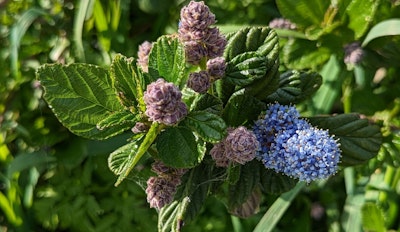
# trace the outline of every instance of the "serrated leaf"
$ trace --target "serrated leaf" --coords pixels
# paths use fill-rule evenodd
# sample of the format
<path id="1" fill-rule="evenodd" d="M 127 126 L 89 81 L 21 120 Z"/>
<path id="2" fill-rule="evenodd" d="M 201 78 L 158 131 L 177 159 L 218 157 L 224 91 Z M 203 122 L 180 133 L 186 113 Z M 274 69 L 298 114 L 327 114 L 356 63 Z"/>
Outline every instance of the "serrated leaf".
<path id="1" fill-rule="evenodd" d="M 128 58 L 118 53 L 113 60 L 110 69 L 110 73 L 116 93 L 120 100 L 122 104 L 128 108 L 133 112 L 135 112 L 139 106 L 142 111 L 146 110 L 145 109 L 143 98 L 143 92 L 147 84 L 143 78 L 140 71 L 137 68 L 136 63 L 133 58 Z"/>
<path id="2" fill-rule="evenodd" d="M 204 154 L 198 150 L 198 145 L 196 139 L 191 130 L 185 127 L 169 127 L 159 135 L 157 141 L 157 147 L 159 158 L 168 166 L 179 168 L 190 168 L 195 166 L 200 163 L 203 158 Z"/>
<path id="3" fill-rule="evenodd" d="M 183 46 L 179 41 L 177 37 L 169 36 L 161 36 L 153 45 L 152 49 L 149 55 L 149 74 L 155 79 L 161 77 L 167 81 L 173 83 L 178 86 L 183 86 L 185 78 L 187 78 L 188 74 L 188 69 L 186 69 L 185 52 Z"/>
<path id="4" fill-rule="evenodd" d="M 266 169 L 261 163 L 260 172 L 260 181 L 261 189 L 264 193 L 271 194 L 280 194 L 286 192 L 290 190 L 295 186 L 298 181 L 295 179 L 280 173 L 275 172 L 274 170 L 268 169 Z"/>
<path id="5" fill-rule="evenodd" d="M 245 90 L 240 90 L 231 96 L 222 113 L 222 117 L 229 126 L 236 127 L 247 123 L 251 123 L 256 120 L 260 112 L 265 108 L 265 104 L 260 101 L 254 97 L 250 95 L 245 94 Z"/>
<path id="6" fill-rule="evenodd" d="M 223 102 L 217 97 L 213 95 L 207 93 L 205 94 L 198 95 L 198 97 L 194 100 L 193 104 L 192 111 L 204 111 L 217 115 L 221 115 L 223 107 Z"/>
<path id="7" fill-rule="evenodd" d="M 262 101 L 266 99 L 269 95 L 276 91 L 279 85 L 279 60 L 276 60 L 272 67 L 269 69 L 264 78 L 255 81 L 249 85 L 248 84 L 245 88 L 245 93 L 253 96 Z"/>
<path id="8" fill-rule="evenodd" d="M 92 139 L 105 139 L 120 133 L 120 128 L 109 128 L 105 130 L 100 130 L 96 128 L 97 123 L 104 119 L 114 112 L 123 110 L 123 106 L 118 101 L 111 83 L 107 70 L 94 65 L 84 64 L 73 64 L 66 66 L 59 64 L 48 64 L 39 68 L 36 74 L 45 91 L 44 98 L 57 117 L 60 122 L 72 132 L 80 136 Z"/>
<path id="9" fill-rule="evenodd" d="M 214 143 L 219 141 L 223 139 L 225 135 L 226 124 L 223 119 L 216 115 L 205 111 L 196 111 L 191 113 L 184 119 L 183 124 L 185 125 L 201 137 L 204 141 Z"/>
<path id="10" fill-rule="evenodd" d="M 246 201 L 253 191 L 255 187 L 259 185 L 260 178 L 259 175 L 259 161 L 255 160 L 247 163 L 241 166 L 239 178 L 235 184 L 229 186 L 228 201 L 228 206 L 229 210 L 233 210 L 237 207 L 241 205 Z"/>
<path id="11" fill-rule="evenodd" d="M 354 31 L 356 40 L 363 36 L 369 27 L 371 22 L 374 20 L 374 16 L 381 1 L 379 0 L 352 0 L 346 9 L 346 12 L 349 18 L 348 27 Z"/>
<path id="12" fill-rule="evenodd" d="M 366 161 L 376 156 L 380 148 L 382 141 L 382 135 L 378 126 L 369 123 L 367 119 L 361 119 L 359 115 L 355 114 L 342 114 L 339 115 L 328 117 L 321 116 L 308 118 L 310 123 L 320 128 L 329 129 L 329 133 L 334 135 L 338 138 L 341 145 L 340 148 L 342 151 L 341 164 L 345 166 L 361 164 Z"/>
<path id="13" fill-rule="evenodd" d="M 281 74 L 280 79 L 279 88 L 272 94 L 267 97 L 267 102 L 274 102 L 276 101 L 282 104 L 298 103 L 310 96 L 318 90 L 322 83 L 322 77 L 318 73 L 314 72 L 302 72 L 295 70 L 291 70 Z"/>
<path id="14" fill-rule="evenodd" d="M 254 215 L 254 214 L 258 213 L 260 204 L 261 203 L 262 195 L 260 189 L 256 187 L 247 199 L 240 205 L 232 209 L 228 212 L 235 216 L 242 218 L 247 218 Z"/>
<path id="15" fill-rule="evenodd" d="M 362 226 L 365 231 L 385 232 L 386 231 L 385 222 L 384 216 L 382 210 L 378 208 L 377 204 L 370 202 L 368 202 L 363 205 L 361 210 L 362 216 Z"/>
<path id="16" fill-rule="evenodd" d="M 330 5 L 330 1 L 312 0 L 277 0 L 276 2 L 280 13 L 281 13 L 284 18 L 288 19 L 297 25 L 303 27 L 303 28 L 314 25 L 315 26 L 319 26 L 323 22 L 326 11 Z"/>
<path id="17" fill-rule="evenodd" d="M 111 114 L 102 120 L 98 123 L 97 124 L 97 129 L 102 130 L 113 127 L 119 127 L 121 131 L 124 131 L 134 126 L 135 124 L 139 119 L 139 115 L 132 114 L 131 112 L 125 110 L 121 111 L 118 111 Z"/>

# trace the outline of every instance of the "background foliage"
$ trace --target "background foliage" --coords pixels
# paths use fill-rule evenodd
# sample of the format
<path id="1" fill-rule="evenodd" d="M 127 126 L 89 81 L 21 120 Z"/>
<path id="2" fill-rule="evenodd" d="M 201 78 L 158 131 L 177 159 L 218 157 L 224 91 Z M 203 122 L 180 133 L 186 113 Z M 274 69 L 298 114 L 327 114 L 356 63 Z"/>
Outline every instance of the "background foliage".
<path id="1" fill-rule="evenodd" d="M 121 53 L 127 56 L 135 56 L 139 44 L 145 40 L 153 41 L 163 34 L 176 32 L 180 9 L 188 1 L 172 0 L 102 1 L 25 0 L 21 1 L 0 1 L 0 132 L 0 231 L 110 231 L 127 231 L 133 228 L 139 231 L 156 231 L 157 213 L 148 207 L 142 185 L 138 185 L 129 180 L 114 188 L 115 176 L 107 168 L 107 155 L 126 141 L 127 135 L 121 135 L 101 143 L 76 137 L 61 125 L 41 98 L 42 90 L 34 78 L 34 72 L 41 64 L 85 62 L 102 66 L 109 65 L 114 54 Z M 218 22 L 224 32 L 234 31 L 243 25 L 268 25 L 271 20 L 278 17 L 287 18 L 297 25 L 297 30 L 277 30 L 280 40 L 281 72 L 292 68 L 319 72 L 323 78 L 322 86 L 312 100 L 299 106 L 303 115 L 359 112 L 370 120 L 383 124 L 384 143 L 377 157 L 362 165 L 347 169 L 327 181 L 312 184 L 287 195 L 264 198 L 260 213 L 248 219 L 240 219 L 226 213 L 225 206 L 215 199 L 208 200 L 199 217 L 184 227 L 186 231 L 261 231 L 269 226 L 277 231 L 374 231 L 399 230 L 400 180 L 400 97 L 399 93 L 400 85 L 400 1 L 334 0 L 330 1 L 314 0 L 248 0 L 244 1 L 221 0 L 206 2 L 217 16 Z M 344 64 L 344 45 L 359 40 L 365 53 L 362 63 L 355 65 Z M 266 224 L 267 219 L 263 216 L 269 206 L 288 209 L 276 224 Z M 290 199 L 284 206 L 283 197 Z"/>

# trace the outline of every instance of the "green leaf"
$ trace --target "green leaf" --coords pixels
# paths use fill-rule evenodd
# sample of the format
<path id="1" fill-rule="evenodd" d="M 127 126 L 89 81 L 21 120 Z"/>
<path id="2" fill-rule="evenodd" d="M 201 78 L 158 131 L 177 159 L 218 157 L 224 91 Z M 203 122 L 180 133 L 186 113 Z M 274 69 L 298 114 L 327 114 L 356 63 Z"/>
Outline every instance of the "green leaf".
<path id="1" fill-rule="evenodd" d="M 154 79 L 161 77 L 167 81 L 173 83 L 178 86 L 182 86 L 185 82 L 188 75 L 188 69 L 186 69 L 185 52 L 183 46 L 179 41 L 177 37 L 169 36 L 162 36 L 154 43 L 149 56 L 149 72 L 150 76 Z"/>
<path id="2" fill-rule="evenodd" d="M 330 1 L 312 0 L 277 0 L 276 3 L 278 7 L 279 11 L 284 18 L 288 19 L 297 25 L 303 27 L 314 26 L 318 26 L 324 21 L 324 17 L 327 10 L 330 4 Z"/>
<path id="3" fill-rule="evenodd" d="M 265 108 L 265 104 L 260 101 L 256 98 L 250 95 L 245 94 L 245 90 L 241 90 L 232 95 L 225 107 L 222 114 L 222 118 L 224 119 L 228 126 L 236 127 L 248 123 L 253 123 L 254 120 L 256 120 L 261 111 Z"/>
<path id="4" fill-rule="evenodd" d="M 354 31 L 356 40 L 363 36 L 369 27 L 371 22 L 374 20 L 375 14 L 379 5 L 381 1 L 379 0 L 352 0 L 348 6 L 346 10 L 347 16 L 348 14 L 349 20 L 348 27 Z"/>
<path id="5" fill-rule="evenodd" d="M 398 35 L 400 35 L 400 19 L 390 19 L 381 22 L 375 25 L 368 33 L 362 44 L 362 48 L 363 47 L 367 46 L 369 42 L 377 38 L 385 36 Z"/>
<path id="6" fill-rule="evenodd" d="M 111 80 L 106 70 L 94 65 L 84 64 L 73 64 L 66 66 L 59 64 L 48 64 L 39 68 L 36 74 L 45 90 L 44 98 L 47 102 L 61 123 L 71 131 L 77 135 L 92 139 L 105 139 L 120 133 L 120 128 L 110 128 L 103 130 L 97 129 L 96 125 L 111 114 L 124 109 L 118 101 L 111 84 Z"/>
<path id="7" fill-rule="evenodd" d="M 279 60 L 276 60 L 276 61 L 270 69 L 269 69 L 264 78 L 255 81 L 249 85 L 248 84 L 245 88 L 246 95 L 247 94 L 254 96 L 258 99 L 261 100 L 265 100 L 268 96 L 274 92 L 275 92 L 279 85 Z"/>
<path id="8" fill-rule="evenodd" d="M 204 111 L 196 111 L 191 113 L 184 119 L 183 124 L 185 125 L 201 137 L 204 141 L 214 143 L 219 141 L 223 139 L 225 135 L 225 131 L 226 127 L 224 120 L 218 116 L 214 114 Z"/>
<path id="9" fill-rule="evenodd" d="M 361 210 L 362 214 L 362 224 L 364 231 L 385 232 L 386 230 L 384 216 L 382 211 L 375 203 L 369 202 L 363 205 Z"/>
<path id="10" fill-rule="evenodd" d="M 204 111 L 217 115 L 221 115 L 221 114 L 223 107 L 223 102 L 217 97 L 213 95 L 206 93 L 207 94 L 202 94 L 197 97 L 193 103 L 192 111 Z"/>
<path id="11" fill-rule="evenodd" d="M 328 48 L 319 46 L 317 41 L 313 41 L 301 39 L 290 39 L 285 45 L 283 49 L 283 61 L 288 68 L 293 69 L 315 69 L 324 63 L 329 59 L 331 52 Z"/>
<path id="12" fill-rule="evenodd" d="M 36 152 L 32 153 L 25 153 L 19 154 L 8 164 L 7 169 L 7 176 L 10 181 L 12 179 L 14 174 L 22 171 L 32 167 L 36 167 L 42 165 L 48 165 L 56 161 L 56 157 L 55 157 L 43 152 Z"/>
<path id="13" fill-rule="evenodd" d="M 131 112 L 123 110 L 123 111 L 114 112 L 102 120 L 98 123 L 97 124 L 97 129 L 102 130 L 113 127 L 115 128 L 113 129 L 120 128 L 121 133 L 122 132 L 128 129 L 132 128 L 139 119 L 139 115 L 132 114 Z"/>
<path id="14" fill-rule="evenodd" d="M 266 193 L 269 194 L 280 194 L 286 192 L 290 190 L 295 186 L 298 181 L 295 179 L 280 173 L 275 172 L 274 170 L 268 169 L 266 169 L 261 163 L 260 172 L 260 180 L 261 190 Z"/>
<path id="15" fill-rule="evenodd" d="M 322 77 L 318 73 L 314 72 L 303 72 L 295 70 L 291 70 L 281 74 L 280 79 L 279 88 L 272 94 L 267 97 L 267 101 L 272 102 L 278 101 L 282 104 L 298 103 L 307 98 L 313 94 L 318 90 L 322 83 Z"/>
<path id="16" fill-rule="evenodd" d="M 377 125 L 371 125 L 367 119 L 360 119 L 360 116 L 356 114 L 343 114 L 329 117 L 321 116 L 308 118 L 311 124 L 324 129 L 329 129 L 330 134 L 334 134 L 336 138 L 338 138 L 341 145 L 340 147 L 342 151 L 341 164 L 345 166 L 356 165 L 361 164 L 376 156 L 380 148 L 382 141 L 382 137 L 380 129 Z"/>
<path id="17" fill-rule="evenodd" d="M 145 111 L 145 106 L 143 100 L 143 91 L 146 87 L 148 83 L 146 83 L 137 67 L 135 62 L 133 58 L 128 58 L 118 53 L 113 60 L 111 65 L 110 72 L 111 77 L 113 81 L 113 85 L 115 89 L 117 95 L 122 104 L 128 108 L 132 112 L 136 112 L 138 107 L 140 107 L 141 111 Z"/>
<path id="18" fill-rule="evenodd" d="M 229 209 L 229 213 L 235 216 L 242 218 L 247 218 L 254 215 L 255 214 L 259 211 L 260 204 L 261 202 L 262 196 L 261 192 L 259 188 L 255 187 L 253 191 L 241 205 L 238 205 L 234 208 Z"/>
<path id="19" fill-rule="evenodd" d="M 157 140 L 157 144 L 158 155 L 161 160 L 168 166 L 179 168 L 190 168 L 195 166 L 200 163 L 203 158 L 204 154 L 198 150 L 196 139 L 191 130 L 185 127 L 171 127 L 166 129 L 159 135 Z"/>

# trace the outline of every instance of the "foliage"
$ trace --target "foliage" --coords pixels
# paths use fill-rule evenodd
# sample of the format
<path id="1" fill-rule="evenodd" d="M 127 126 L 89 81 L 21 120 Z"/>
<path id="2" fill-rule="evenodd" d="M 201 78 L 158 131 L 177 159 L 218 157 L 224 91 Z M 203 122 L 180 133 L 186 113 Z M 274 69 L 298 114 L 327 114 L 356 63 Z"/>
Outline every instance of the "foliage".
<path id="1" fill-rule="evenodd" d="M 187 3 L 182 1 L 95 1 L 3 1 L 0 8 L 0 66 L 3 71 L 0 80 L 0 212 L 0 230 L 19 231 L 35 230 L 42 231 L 106 231 L 110 230 L 125 231 L 134 228 L 145 231 L 156 231 L 157 212 L 148 208 L 143 190 L 147 179 L 154 174 L 149 170 L 153 157 L 161 158 L 165 163 L 191 169 L 184 176 L 173 203 L 160 211 L 158 222 L 164 225 L 163 230 L 168 231 L 171 226 L 183 226 L 183 231 L 250 231 L 264 228 L 265 223 L 272 229 L 286 231 L 311 231 L 317 228 L 335 231 L 382 231 L 399 229 L 399 161 L 400 154 L 398 82 L 396 78 L 399 74 L 399 1 L 376 1 L 347 0 L 333 1 L 239 1 L 227 0 L 206 2 L 218 18 L 218 25 L 229 41 L 225 55 L 228 65 L 226 78 L 215 83 L 215 92 L 199 95 L 183 91 L 185 103 L 190 106 L 190 113 L 177 127 L 165 128 L 156 127 L 141 137 L 134 137 L 131 132 L 124 132 L 141 120 L 144 104 L 140 99 L 146 86 L 161 75 L 182 88 L 189 73 L 177 40 L 161 35 L 177 32 L 179 9 Z M 223 138 L 227 126 L 250 125 L 270 101 L 286 104 L 296 103 L 302 114 L 313 124 L 341 137 L 343 153 L 342 171 L 328 180 L 299 187 L 293 179 L 267 170 L 256 161 L 226 169 L 214 167 L 208 152 L 212 145 Z M 143 73 L 132 58 L 143 40 L 157 41 L 151 61 L 149 74 Z M 358 41 L 365 54 L 358 64 L 345 63 L 344 45 Z M 275 17 L 285 17 L 297 25 L 296 29 L 270 29 L 265 26 Z M 227 212 L 237 215 L 244 212 L 243 205 L 251 206 L 256 200 L 260 204 L 259 213 L 247 219 L 230 216 Z M 46 92 L 45 97 L 53 112 L 41 98 L 43 92 L 35 77 L 37 67 Z M 171 154 L 186 148 L 191 155 L 176 160 Z M 380 143 L 378 126 L 370 126 L 369 122 L 380 124 L 383 140 L 378 155 L 374 158 Z M 115 178 L 105 165 L 109 154 L 109 167 L 118 177 L 118 187 L 112 187 Z M 171 141 L 179 138 L 183 142 L 171 147 Z M 81 136 L 102 141 L 93 141 L 73 135 L 69 130 Z M 365 119 L 359 119 L 350 112 L 359 112 Z M 138 151 L 134 157 L 129 153 L 132 149 Z M 164 66 L 163 59 L 173 62 Z M 335 118 L 325 115 L 339 113 Z M 40 67 L 43 63 L 56 63 Z M 247 41 L 255 46 L 249 48 Z"/>

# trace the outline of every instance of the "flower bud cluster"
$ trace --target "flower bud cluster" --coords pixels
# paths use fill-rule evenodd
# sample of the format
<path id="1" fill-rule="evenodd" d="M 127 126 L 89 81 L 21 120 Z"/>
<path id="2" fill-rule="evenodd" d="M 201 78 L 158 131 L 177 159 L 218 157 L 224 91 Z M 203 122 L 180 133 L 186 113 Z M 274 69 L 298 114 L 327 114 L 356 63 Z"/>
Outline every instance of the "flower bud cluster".
<path id="1" fill-rule="evenodd" d="M 278 29 L 283 29 L 294 30 L 298 27 L 296 25 L 289 20 L 288 19 L 280 18 L 276 18 L 272 20 L 271 20 L 269 24 L 270 29 L 271 28 Z"/>
<path id="2" fill-rule="evenodd" d="M 145 113 L 149 118 L 149 120 L 165 124 L 166 125 L 174 125 L 185 116 L 187 115 L 187 107 L 185 103 L 181 101 L 182 95 L 178 87 L 176 87 L 173 83 L 169 83 L 161 78 L 154 82 L 148 85 L 146 90 L 144 93 L 144 101 L 146 105 L 146 109 Z"/>
<path id="3" fill-rule="evenodd" d="M 278 102 L 269 106 L 264 117 L 256 121 L 253 130 L 260 144 L 257 154 L 257 158 L 263 161 L 266 168 L 272 169 L 278 172 L 281 172 L 289 176 L 308 183 L 314 180 L 320 179 L 324 179 L 336 173 L 341 154 L 340 153 L 339 145 L 332 135 L 331 137 L 327 130 L 322 130 L 314 127 L 305 120 L 300 118 L 298 112 L 294 106 L 282 106 Z"/>
<path id="4" fill-rule="evenodd" d="M 148 71 L 148 64 L 149 54 L 153 45 L 150 42 L 146 41 L 139 45 L 138 54 L 138 58 L 137 62 L 138 66 L 142 68 L 143 71 L 147 73 Z"/>
<path id="5" fill-rule="evenodd" d="M 147 200 L 151 208 L 155 208 L 159 210 L 164 206 L 172 202 L 178 186 L 181 184 L 181 177 L 185 174 L 187 170 L 183 169 L 173 168 L 165 166 L 165 164 L 160 161 L 155 161 L 152 165 L 152 171 L 158 175 L 150 177 L 147 181 L 147 187 L 145 191 L 147 195 Z"/>
<path id="6" fill-rule="evenodd" d="M 351 65 L 355 65 L 359 64 L 362 60 L 365 54 L 365 53 L 361 46 L 359 42 L 352 42 L 354 43 L 350 43 L 344 46 L 344 53 L 345 51 L 344 58 L 344 62 L 347 64 Z"/>
<path id="7" fill-rule="evenodd" d="M 133 128 L 130 130 L 135 134 L 142 133 L 147 131 L 150 127 L 148 124 L 141 122 L 137 122 Z"/>
<path id="8" fill-rule="evenodd" d="M 219 143 L 215 144 L 213 148 L 210 150 L 210 154 L 215 161 L 217 166 L 222 167 L 227 167 L 231 161 L 235 163 L 244 164 L 252 160 L 256 157 L 256 152 L 259 145 L 256 137 L 253 132 L 242 126 L 235 129 L 228 127 L 228 135 L 224 140 Z"/>

